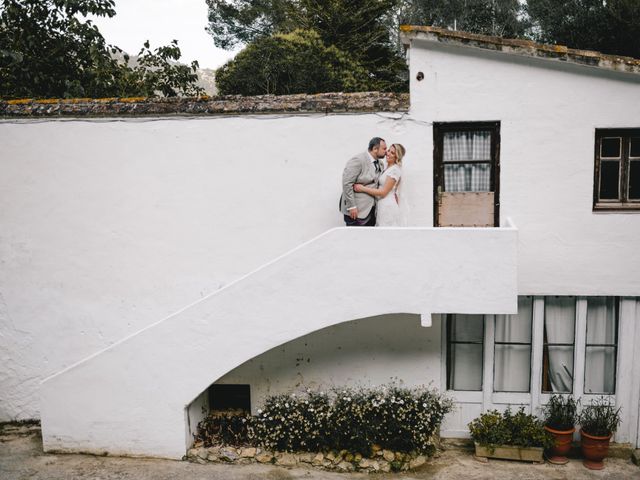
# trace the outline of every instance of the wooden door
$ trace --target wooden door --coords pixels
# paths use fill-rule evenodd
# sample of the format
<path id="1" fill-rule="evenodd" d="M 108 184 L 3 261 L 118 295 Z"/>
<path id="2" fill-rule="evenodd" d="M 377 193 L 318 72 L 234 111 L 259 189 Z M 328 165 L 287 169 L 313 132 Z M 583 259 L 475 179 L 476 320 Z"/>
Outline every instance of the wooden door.
<path id="1" fill-rule="evenodd" d="M 499 225 L 499 122 L 468 122 L 464 123 L 434 123 L 434 225 L 453 227 L 494 227 Z"/>

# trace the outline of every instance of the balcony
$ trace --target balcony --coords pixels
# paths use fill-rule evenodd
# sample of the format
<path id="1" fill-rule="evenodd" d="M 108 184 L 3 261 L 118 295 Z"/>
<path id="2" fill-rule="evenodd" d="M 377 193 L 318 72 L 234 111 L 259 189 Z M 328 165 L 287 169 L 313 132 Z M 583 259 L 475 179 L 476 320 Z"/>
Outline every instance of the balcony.
<path id="1" fill-rule="evenodd" d="M 181 458 L 191 441 L 186 407 L 213 382 L 240 364 L 278 345 L 323 328 L 351 320 L 390 313 L 420 314 L 423 326 L 430 326 L 432 313 L 515 313 L 517 308 L 517 229 L 511 225 L 501 228 L 340 228 L 330 230 L 193 304 L 59 373 L 45 380 L 41 388 L 41 406 L 44 447 L 46 451 L 75 451 L 174 458 Z"/>

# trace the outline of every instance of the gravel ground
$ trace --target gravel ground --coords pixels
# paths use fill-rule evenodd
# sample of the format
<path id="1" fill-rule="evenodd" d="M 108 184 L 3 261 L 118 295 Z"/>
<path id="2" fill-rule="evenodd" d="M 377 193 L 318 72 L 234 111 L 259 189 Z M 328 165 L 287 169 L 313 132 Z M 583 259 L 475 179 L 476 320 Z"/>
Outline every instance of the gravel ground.
<path id="1" fill-rule="evenodd" d="M 346 474 L 326 472 L 310 468 L 297 468 L 291 469 L 255 464 L 244 466 L 209 464 L 203 465 L 181 461 L 66 454 L 47 454 L 43 452 L 39 426 L 0 424 L 0 480 L 46 479 L 157 480 L 181 479 L 198 480 L 286 480 L 303 479 L 307 480 L 326 479 L 346 480 L 359 479 L 385 480 L 392 479 L 423 479 L 446 480 L 461 479 L 482 480 L 487 479 L 510 480 L 549 479 L 564 480 L 601 479 L 640 480 L 640 468 L 628 460 L 613 458 L 607 460 L 606 468 L 599 472 L 590 471 L 583 467 L 581 461 L 575 459 L 563 467 L 549 464 L 537 465 L 515 462 L 491 460 L 487 463 L 478 462 L 469 451 L 448 448 L 417 471 L 400 474 Z"/>

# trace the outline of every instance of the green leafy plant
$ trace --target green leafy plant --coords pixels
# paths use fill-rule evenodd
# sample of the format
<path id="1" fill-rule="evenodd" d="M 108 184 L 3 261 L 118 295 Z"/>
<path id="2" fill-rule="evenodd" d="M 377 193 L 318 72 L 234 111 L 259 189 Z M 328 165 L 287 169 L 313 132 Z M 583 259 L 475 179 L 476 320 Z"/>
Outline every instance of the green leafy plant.
<path id="1" fill-rule="evenodd" d="M 368 456 L 375 446 L 395 451 L 433 453 L 436 436 L 443 418 L 453 407 L 452 401 L 435 390 L 424 387 L 410 389 L 393 385 L 369 389 L 363 388 L 335 389 L 327 393 L 308 390 L 301 394 L 292 393 L 267 397 L 262 408 L 258 409 L 255 416 L 221 419 L 212 414 L 199 424 L 196 439 L 201 441 L 207 446 L 224 443 L 234 445 L 250 444 L 280 451 L 306 451 L 343 450 Z"/>
<path id="2" fill-rule="evenodd" d="M 239 411 L 231 411 L 229 412 L 216 412 L 209 415 L 198 424 L 198 430 L 194 440 L 197 442 L 201 441 L 206 448 L 215 445 L 246 445 L 251 443 L 251 416 L 247 413 Z"/>
<path id="3" fill-rule="evenodd" d="M 552 395 L 548 403 L 542 408 L 544 424 L 553 429 L 561 431 L 567 431 L 575 428 L 578 418 L 578 402 L 572 396 Z"/>
<path id="4" fill-rule="evenodd" d="M 525 413 L 522 406 L 517 412 L 513 414 L 509 408 L 503 413 L 496 410 L 491 410 L 481 415 L 468 424 L 473 441 L 492 450 L 499 445 L 507 445 L 523 447 L 538 447 L 549 448 L 553 443 L 553 438 L 544 428 L 543 422 L 535 416 Z"/>
<path id="5" fill-rule="evenodd" d="M 606 397 L 598 397 L 592 401 L 590 405 L 584 407 L 579 417 L 579 422 L 583 431 L 592 436 L 608 436 L 614 434 L 621 422 L 620 412 L 621 407 L 616 408 L 610 399 Z"/>
<path id="6" fill-rule="evenodd" d="M 114 0 L 1 0 L 0 5 L 0 97 L 5 99 L 34 97 L 38 98 L 140 96 L 158 96 L 195 95 L 202 93 L 202 89 L 197 86 L 197 61 L 185 66 L 178 63 L 181 54 L 176 41 L 168 45 L 151 50 L 148 42 L 141 48 L 137 65 L 129 66 L 129 58 L 118 47 L 109 45 L 89 16 L 112 17 L 116 14 Z"/>
<path id="7" fill-rule="evenodd" d="M 250 44 L 216 72 L 216 83 L 222 95 L 238 94 L 247 95 L 343 92 L 377 90 L 383 87 L 369 76 L 364 68 L 349 55 L 334 46 L 327 46 L 316 31 L 310 30 L 296 30 L 288 34 L 279 34 L 261 38 Z"/>

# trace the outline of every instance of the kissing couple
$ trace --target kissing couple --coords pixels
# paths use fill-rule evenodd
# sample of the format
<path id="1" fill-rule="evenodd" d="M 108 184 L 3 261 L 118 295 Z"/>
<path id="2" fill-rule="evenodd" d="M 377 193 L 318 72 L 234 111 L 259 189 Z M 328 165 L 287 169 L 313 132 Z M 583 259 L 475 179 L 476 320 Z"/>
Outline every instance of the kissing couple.
<path id="1" fill-rule="evenodd" d="M 402 161 L 407 150 L 399 143 L 392 144 L 388 149 L 385 140 L 379 137 L 375 137 L 370 140 L 367 151 L 359 154 L 350 159 L 345 166 L 342 177 L 342 195 L 340 201 L 340 210 L 347 226 L 404 226 L 404 220 L 400 209 L 399 186 L 402 174 Z"/>

